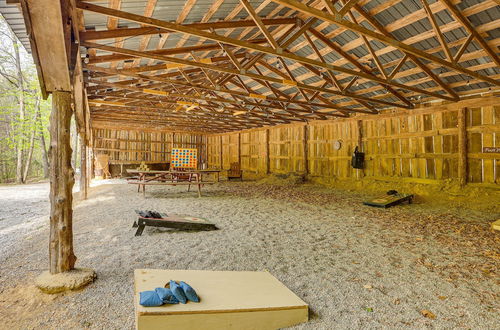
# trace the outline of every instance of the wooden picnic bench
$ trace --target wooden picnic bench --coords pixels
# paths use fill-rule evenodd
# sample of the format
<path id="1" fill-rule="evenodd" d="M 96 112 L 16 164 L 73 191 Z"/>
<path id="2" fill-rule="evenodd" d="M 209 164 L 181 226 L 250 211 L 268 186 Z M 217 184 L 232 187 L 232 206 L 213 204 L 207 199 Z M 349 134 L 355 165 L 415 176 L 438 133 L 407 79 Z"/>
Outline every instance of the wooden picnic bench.
<path id="1" fill-rule="evenodd" d="M 206 184 L 212 184 L 218 182 L 220 170 L 176 170 L 162 171 L 138 170 L 128 169 L 127 172 L 131 174 L 136 174 L 138 177 L 128 180 L 129 184 L 138 184 L 138 192 L 142 189 L 144 196 L 145 194 L 145 189 L 146 185 L 169 185 L 173 186 L 180 185 L 188 185 L 188 191 L 190 191 L 191 184 L 197 186 L 198 196 L 201 197 L 201 187 Z M 217 181 L 203 181 L 203 175 L 211 173 L 215 174 L 217 178 Z"/>

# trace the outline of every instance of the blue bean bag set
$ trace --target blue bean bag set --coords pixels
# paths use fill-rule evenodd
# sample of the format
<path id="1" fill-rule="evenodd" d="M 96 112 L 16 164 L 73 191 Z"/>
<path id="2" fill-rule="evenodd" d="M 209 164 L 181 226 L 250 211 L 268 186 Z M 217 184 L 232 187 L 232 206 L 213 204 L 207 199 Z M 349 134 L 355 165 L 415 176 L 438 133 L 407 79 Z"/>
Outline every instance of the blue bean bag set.
<path id="1" fill-rule="evenodd" d="M 153 291 L 146 291 L 140 292 L 140 305 L 148 307 L 160 306 L 164 304 L 177 304 L 179 303 L 186 304 L 188 300 L 195 302 L 200 302 L 199 298 L 195 290 L 191 286 L 181 280 L 179 284 L 175 281 L 171 280 L 166 286 L 165 288 L 158 287 Z"/>

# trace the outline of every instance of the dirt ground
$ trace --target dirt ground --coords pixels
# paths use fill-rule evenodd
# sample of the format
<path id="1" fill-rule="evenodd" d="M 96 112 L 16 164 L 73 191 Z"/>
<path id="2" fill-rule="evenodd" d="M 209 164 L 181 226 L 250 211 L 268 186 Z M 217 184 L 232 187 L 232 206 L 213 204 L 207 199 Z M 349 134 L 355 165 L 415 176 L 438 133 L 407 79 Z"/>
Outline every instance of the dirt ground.
<path id="1" fill-rule="evenodd" d="M 452 209 L 421 203 L 377 210 L 360 204 L 370 193 L 343 191 L 307 184 L 300 185 L 238 182 L 222 183 L 204 188 L 202 199 L 180 187 L 151 187 L 144 197 L 119 180 L 93 188 L 90 198 L 74 206 L 74 240 L 77 266 L 94 268 L 98 275 L 97 281 L 81 291 L 55 295 L 43 295 L 33 285 L 33 278 L 48 267 L 48 183 L 22 186 L 0 186 L 0 329 L 64 329 L 132 329 L 134 325 L 133 302 L 133 269 L 140 268 L 203 269 L 208 270 L 267 270 L 310 305 L 310 322 L 294 327 L 298 329 L 439 328 L 493 329 L 498 327 L 500 283 L 498 279 L 500 260 L 500 234 L 489 231 L 489 223 L 500 217 L 499 213 Z M 134 209 L 148 209 L 204 217 L 216 223 L 220 230 L 208 232 L 180 232 L 163 229 L 147 228 L 141 237 L 134 237 Z"/>

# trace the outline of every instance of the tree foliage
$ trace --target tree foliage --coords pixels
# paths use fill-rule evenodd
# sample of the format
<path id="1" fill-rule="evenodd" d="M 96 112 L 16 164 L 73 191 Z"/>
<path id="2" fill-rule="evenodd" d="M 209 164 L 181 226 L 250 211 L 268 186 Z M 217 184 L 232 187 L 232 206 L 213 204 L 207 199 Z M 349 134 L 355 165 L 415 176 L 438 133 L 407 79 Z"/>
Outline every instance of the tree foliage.
<path id="1" fill-rule="evenodd" d="M 43 145 L 47 145 L 48 139 L 48 125 L 50 110 L 50 100 L 43 100 L 40 90 L 35 67 L 31 57 L 24 49 L 2 17 L 0 17 L 0 182 L 8 182 L 12 181 L 25 182 L 28 177 L 42 177 L 47 175 L 44 160 L 47 150 Z"/>

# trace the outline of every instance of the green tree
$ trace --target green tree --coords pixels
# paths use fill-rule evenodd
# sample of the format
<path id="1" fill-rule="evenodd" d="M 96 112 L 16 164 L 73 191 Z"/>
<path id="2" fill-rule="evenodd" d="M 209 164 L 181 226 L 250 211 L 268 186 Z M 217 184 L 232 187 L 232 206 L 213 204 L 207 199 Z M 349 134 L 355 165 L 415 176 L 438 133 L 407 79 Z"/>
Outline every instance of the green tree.
<path id="1" fill-rule="evenodd" d="M 0 16 L 0 181 L 5 182 L 14 180 L 19 183 L 24 183 L 30 177 L 47 176 L 48 172 L 47 151 L 44 138 L 47 134 L 48 117 L 50 112 L 50 104 L 42 98 L 37 79 L 36 71 L 30 55 L 26 52 L 17 38 L 5 21 Z"/>

